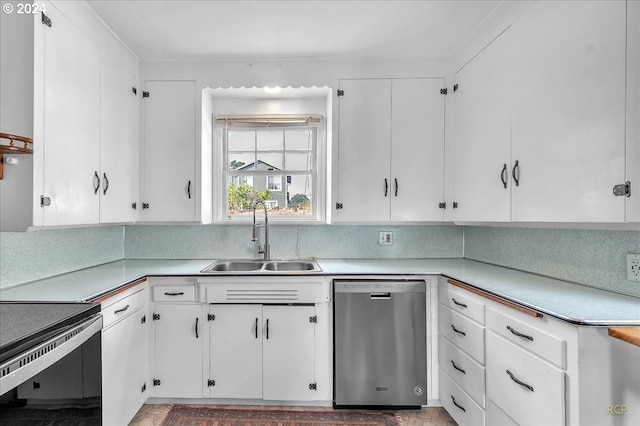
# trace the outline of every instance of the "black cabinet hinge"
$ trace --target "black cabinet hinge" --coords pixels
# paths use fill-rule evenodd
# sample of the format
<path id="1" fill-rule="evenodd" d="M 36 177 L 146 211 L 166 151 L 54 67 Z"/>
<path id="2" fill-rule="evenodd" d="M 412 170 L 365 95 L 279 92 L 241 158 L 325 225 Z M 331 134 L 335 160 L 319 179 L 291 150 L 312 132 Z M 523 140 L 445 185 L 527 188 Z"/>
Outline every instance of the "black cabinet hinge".
<path id="1" fill-rule="evenodd" d="M 142 203 L 142 209 L 149 209 L 149 203 Z"/>
<path id="2" fill-rule="evenodd" d="M 132 90 L 133 94 L 137 96 L 137 89 L 136 87 L 132 87 Z"/>
<path id="3" fill-rule="evenodd" d="M 131 208 L 135 210 L 137 209 L 137 204 L 138 203 L 134 202 L 131 204 Z"/>
<path id="4" fill-rule="evenodd" d="M 50 198 L 43 195 L 42 194 L 40 198 L 41 200 L 40 206 L 43 207 L 50 206 L 51 204 L 51 200 Z"/>
<path id="5" fill-rule="evenodd" d="M 336 209 L 343 209 L 343 204 L 341 203 L 336 203 Z"/>
<path id="6" fill-rule="evenodd" d="M 213 380 L 209 379 L 207 382 L 207 386 L 210 387 L 212 387 L 216 385 L 216 384 L 215 380 Z"/>
<path id="7" fill-rule="evenodd" d="M 441 209 L 446 209 L 447 204 L 446 202 L 442 202 L 438 204 L 438 207 Z"/>
<path id="8" fill-rule="evenodd" d="M 154 313 L 152 316 L 153 321 L 161 320 L 160 319 L 160 314 L 158 314 Z"/>
<path id="9" fill-rule="evenodd" d="M 158 379 L 153 379 L 153 386 L 159 386 L 161 385 L 161 381 Z"/>
<path id="10" fill-rule="evenodd" d="M 309 318 L 309 322 L 314 324 L 317 323 L 317 317 L 315 314 L 314 316 L 310 316 Z"/>
<path id="11" fill-rule="evenodd" d="M 623 196 L 630 197 L 631 195 L 631 185 L 630 181 L 628 181 L 623 184 L 615 185 L 613 188 L 613 194 L 616 196 Z"/>
<path id="12" fill-rule="evenodd" d="M 448 93 L 448 89 L 446 87 L 441 89 L 440 90 L 440 94 L 445 95 L 449 94 Z"/>
<path id="13" fill-rule="evenodd" d="M 215 314 L 208 314 L 207 316 L 207 320 L 210 321 L 214 321 L 216 317 L 215 318 Z"/>
<path id="14" fill-rule="evenodd" d="M 143 92 L 143 98 L 149 98 L 150 96 L 150 92 L 144 91 Z"/>
<path id="15" fill-rule="evenodd" d="M 344 96 L 344 90 L 338 89 L 337 92 L 337 96 L 339 97 Z"/>
<path id="16" fill-rule="evenodd" d="M 309 385 L 309 389 L 312 390 L 317 390 L 317 383 L 313 382 L 315 383 L 310 383 Z"/>
<path id="17" fill-rule="evenodd" d="M 145 382 L 142 387 L 141 389 L 141 393 L 144 393 L 146 390 L 146 382 Z"/>
<path id="18" fill-rule="evenodd" d="M 41 23 L 49 27 L 52 27 L 52 22 L 50 18 L 43 13 L 41 13 Z"/>
<path id="19" fill-rule="evenodd" d="M 459 85 L 456 83 L 455 85 L 454 83 L 453 90 L 455 93 L 458 89 Z"/>
<path id="20" fill-rule="evenodd" d="M 141 324 L 145 324 L 146 322 L 146 315 L 144 315 L 141 319 Z"/>
<path id="21" fill-rule="evenodd" d="M 457 202 L 453 202 L 453 209 L 457 209 L 458 208 L 458 204 Z"/>

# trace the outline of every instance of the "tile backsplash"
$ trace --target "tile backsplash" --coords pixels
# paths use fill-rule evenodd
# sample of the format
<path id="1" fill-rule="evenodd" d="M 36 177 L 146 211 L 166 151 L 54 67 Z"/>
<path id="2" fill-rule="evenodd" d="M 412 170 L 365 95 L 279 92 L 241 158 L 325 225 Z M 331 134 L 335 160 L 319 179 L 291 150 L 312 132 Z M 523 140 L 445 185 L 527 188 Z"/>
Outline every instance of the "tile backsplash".
<path id="1" fill-rule="evenodd" d="M 632 231 L 513 228 L 487 227 L 471 227 L 467 226 L 464 233 L 465 243 L 464 253 L 466 258 L 535 273 L 578 283 L 640 297 L 640 283 L 626 280 L 626 253 L 640 253 L 640 232 Z"/>
<path id="2" fill-rule="evenodd" d="M 270 225 L 271 257 L 275 259 L 315 257 L 320 258 L 457 258 L 463 255 L 462 238 L 463 228 L 456 226 L 427 226 L 415 225 L 393 226 L 301 225 Z M 250 225 L 172 225 L 166 226 L 135 225 L 126 227 L 125 238 L 125 256 L 129 259 L 155 259 L 160 258 L 175 259 L 257 258 L 257 244 L 251 241 L 252 230 Z M 378 231 L 393 231 L 393 246 L 378 246 Z"/>
<path id="3" fill-rule="evenodd" d="M 95 227 L 41 230 L 25 232 L 0 232 L 0 288 L 5 288 L 26 282 L 48 277 L 109 262 L 124 259 L 123 226 L 106 226 L 104 227 Z"/>

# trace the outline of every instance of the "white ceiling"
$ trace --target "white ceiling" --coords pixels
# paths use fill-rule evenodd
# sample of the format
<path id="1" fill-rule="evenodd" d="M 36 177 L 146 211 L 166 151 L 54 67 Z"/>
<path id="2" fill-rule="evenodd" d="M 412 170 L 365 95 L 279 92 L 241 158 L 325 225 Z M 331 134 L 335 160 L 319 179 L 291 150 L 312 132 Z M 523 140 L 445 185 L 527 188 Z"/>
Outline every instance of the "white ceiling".
<path id="1" fill-rule="evenodd" d="M 350 0 L 212 1 L 88 0 L 89 4 L 142 61 L 169 60 L 357 60 L 424 58 L 449 56 L 461 46 L 476 26 L 502 2 L 493 0 L 429 0 L 407 1 L 398 0 L 356 1 Z"/>

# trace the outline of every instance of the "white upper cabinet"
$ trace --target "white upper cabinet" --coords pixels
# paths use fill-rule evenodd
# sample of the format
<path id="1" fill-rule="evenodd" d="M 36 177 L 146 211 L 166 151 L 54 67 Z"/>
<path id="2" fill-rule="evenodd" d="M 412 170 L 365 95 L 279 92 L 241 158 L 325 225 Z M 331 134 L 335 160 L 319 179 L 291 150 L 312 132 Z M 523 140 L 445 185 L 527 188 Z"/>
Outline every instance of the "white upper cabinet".
<path id="1" fill-rule="evenodd" d="M 455 198 L 458 206 L 455 210 L 455 221 L 510 221 L 510 194 L 509 183 L 511 179 L 510 141 L 510 104 L 509 93 L 504 87 L 510 75 L 506 60 L 510 49 L 510 30 L 507 29 L 455 74 L 456 89 L 453 96 L 453 107 L 454 123 L 453 127 L 454 147 L 453 175 Z"/>
<path id="2" fill-rule="evenodd" d="M 443 200 L 444 140 L 444 97 L 440 92 L 445 83 L 443 78 L 419 79 L 357 79 L 340 81 L 340 90 L 344 92 L 339 98 L 338 192 L 336 210 L 336 222 L 372 222 L 443 221 L 443 211 L 439 205 Z"/>
<path id="3" fill-rule="evenodd" d="M 135 77 L 114 61 L 104 58 L 102 62 L 101 95 L 101 157 L 100 222 L 104 223 L 123 222 L 134 222 L 137 218 L 136 204 L 138 197 L 138 154 L 139 150 L 138 139 L 138 94 Z"/>
<path id="4" fill-rule="evenodd" d="M 33 226 L 84 225 L 88 224 L 134 222 L 138 216 L 132 206 L 138 199 L 138 98 L 135 93 L 137 67 L 130 55 L 82 5 L 72 2 L 46 3 L 45 17 L 35 24 L 34 39 L 34 135 Z"/>
<path id="5" fill-rule="evenodd" d="M 34 169 L 34 197 L 46 196 L 43 208 L 34 211 L 34 224 L 47 226 L 81 224 L 94 224 L 99 222 L 100 197 L 99 193 L 101 180 L 99 175 L 100 169 L 100 51 L 93 41 L 62 13 L 52 6 L 47 8 L 47 15 L 52 23 L 52 27 L 42 26 L 44 42 L 43 60 L 44 80 L 43 90 L 44 102 L 42 135 L 35 134 L 37 149 L 35 155 L 42 155 L 43 169 Z"/>
<path id="6" fill-rule="evenodd" d="M 195 81 L 145 81 L 144 90 L 149 95 L 144 98 L 144 170 L 141 221 L 194 221 L 196 192 L 195 171 L 196 166 L 195 151 L 196 103 Z"/>
<path id="7" fill-rule="evenodd" d="M 455 76 L 459 86 L 454 96 L 455 198 L 458 204 L 454 219 L 459 222 L 489 221 L 538 222 L 625 222 L 625 197 L 613 195 L 613 186 L 625 183 L 625 153 L 626 3 L 622 1 L 582 2 L 564 1 L 542 2 L 535 3 L 506 30 L 467 63 Z"/>
<path id="8" fill-rule="evenodd" d="M 625 72 L 626 2 L 622 1 L 540 1 L 513 25 L 512 71 L 514 78 L 511 92 L 513 96 L 512 123 L 512 162 L 519 161 L 519 186 L 512 187 L 512 221 L 577 222 L 624 222 L 625 197 L 615 197 L 612 192 L 613 185 L 625 183 Z"/>

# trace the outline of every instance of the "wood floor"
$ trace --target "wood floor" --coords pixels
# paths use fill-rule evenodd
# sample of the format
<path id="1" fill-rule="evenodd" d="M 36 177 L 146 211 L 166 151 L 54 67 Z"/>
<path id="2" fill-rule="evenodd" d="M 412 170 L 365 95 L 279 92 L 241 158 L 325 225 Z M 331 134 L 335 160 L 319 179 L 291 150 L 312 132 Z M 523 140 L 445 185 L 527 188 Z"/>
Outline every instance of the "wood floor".
<path id="1" fill-rule="evenodd" d="M 432 407 L 419 410 L 403 410 L 396 412 L 402 426 L 456 426 L 455 422 L 443 408 L 430 408 Z M 136 415 L 129 426 L 159 426 L 172 405 L 164 404 L 153 405 L 145 404 Z M 304 410 L 306 407 L 285 407 L 288 409 L 297 409 Z M 280 409 L 284 407 L 270 407 L 274 409 Z M 332 408 L 326 408 L 328 411 Z"/>

